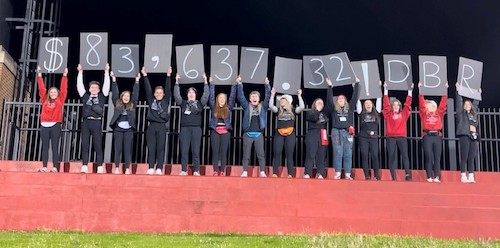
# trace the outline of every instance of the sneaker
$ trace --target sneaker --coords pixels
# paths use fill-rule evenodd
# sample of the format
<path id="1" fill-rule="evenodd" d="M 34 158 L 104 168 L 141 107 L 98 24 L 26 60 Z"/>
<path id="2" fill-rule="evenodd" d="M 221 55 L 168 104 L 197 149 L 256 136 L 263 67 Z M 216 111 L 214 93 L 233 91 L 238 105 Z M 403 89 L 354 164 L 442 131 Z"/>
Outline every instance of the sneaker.
<path id="1" fill-rule="evenodd" d="M 310 175 L 306 174 L 306 176 L 305 174 L 303 178 L 308 179 L 310 178 Z"/>
<path id="2" fill-rule="evenodd" d="M 52 173 L 58 173 L 58 168 L 54 167 L 51 167 L 53 168 L 49 171 Z"/>
<path id="3" fill-rule="evenodd" d="M 225 176 L 225 173 L 224 172 L 220 172 L 220 176 Z"/>
<path id="4" fill-rule="evenodd" d="M 476 183 L 475 178 L 473 173 L 470 173 L 468 179 L 469 183 Z"/>
<path id="5" fill-rule="evenodd" d="M 120 170 L 117 166 L 117 169 L 116 167 L 113 173 L 114 174 L 121 174 Z"/>
<path id="6" fill-rule="evenodd" d="M 438 183 L 440 183 L 441 182 L 439 178 L 440 177 L 435 177 L 437 178 L 434 178 L 433 182 Z"/>
<path id="7" fill-rule="evenodd" d="M 260 171 L 259 177 L 264 178 L 268 177 L 267 176 L 265 172 L 264 171 Z"/>
<path id="8" fill-rule="evenodd" d="M 274 178 L 277 178 L 279 176 L 276 174 L 272 174 L 273 179 Z"/>
<path id="9" fill-rule="evenodd" d="M 336 172 L 334 178 L 334 180 L 338 180 L 341 179 L 341 173 L 340 172 Z"/>
<path id="10" fill-rule="evenodd" d="M 219 176 L 220 175 L 216 172 L 214 172 L 213 175 L 215 177 Z"/>
<path id="11" fill-rule="evenodd" d="M 88 166 L 87 165 L 83 165 L 81 168 L 81 173 L 88 173 Z"/>
<path id="12" fill-rule="evenodd" d="M 153 175 L 154 174 L 154 170 L 155 169 L 151 168 L 147 170 L 146 174 L 149 175 Z"/>
<path id="13" fill-rule="evenodd" d="M 103 174 L 104 172 L 104 167 L 102 166 L 98 166 L 97 169 L 97 173 L 99 174 Z"/>
<path id="14" fill-rule="evenodd" d="M 130 169 L 128 167 L 125 172 L 126 175 L 130 175 L 131 173 Z"/>
<path id="15" fill-rule="evenodd" d="M 469 181 L 466 175 L 466 173 L 462 173 L 461 176 L 461 182 L 464 183 L 469 183 Z"/>
<path id="16" fill-rule="evenodd" d="M 405 177 L 405 181 L 412 181 L 412 179 L 411 175 L 407 174 Z"/>
<path id="17" fill-rule="evenodd" d="M 200 176 L 200 173 L 197 171 L 196 170 L 193 174 L 193 176 Z"/>
<path id="18" fill-rule="evenodd" d="M 43 173 L 47 172 L 47 167 L 43 167 L 39 169 L 38 172 L 42 172 Z"/>
<path id="19" fill-rule="evenodd" d="M 292 175 L 288 175 L 287 178 L 293 178 Z"/>
<path id="20" fill-rule="evenodd" d="M 163 174 L 162 169 L 158 169 L 160 168 L 156 169 L 155 174 L 158 175 L 162 175 Z"/>
<path id="21" fill-rule="evenodd" d="M 346 174 L 345 179 L 348 180 L 352 180 L 354 179 L 350 176 L 347 176 Z"/>
<path id="22" fill-rule="evenodd" d="M 243 171 L 241 175 L 241 177 L 248 177 L 248 172 L 247 171 Z"/>
<path id="23" fill-rule="evenodd" d="M 428 182 L 432 183 L 433 181 L 433 179 L 431 178 L 427 178 L 427 182 Z"/>
<path id="24" fill-rule="evenodd" d="M 324 177 L 320 174 L 318 174 L 317 179 L 324 179 Z"/>
<path id="25" fill-rule="evenodd" d="M 179 176 L 187 176 L 187 172 L 183 171 L 182 170 L 179 174 Z"/>

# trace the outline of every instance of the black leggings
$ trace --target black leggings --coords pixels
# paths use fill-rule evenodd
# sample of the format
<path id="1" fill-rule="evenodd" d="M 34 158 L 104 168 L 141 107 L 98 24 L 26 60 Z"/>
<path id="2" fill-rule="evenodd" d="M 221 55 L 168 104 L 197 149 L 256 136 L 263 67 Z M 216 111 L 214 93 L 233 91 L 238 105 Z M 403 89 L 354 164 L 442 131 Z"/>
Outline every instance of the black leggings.
<path id="1" fill-rule="evenodd" d="M 361 161 L 365 177 L 367 179 L 371 177 L 370 172 L 369 161 L 371 157 L 371 162 L 374 172 L 374 176 L 378 179 L 380 178 L 379 171 L 380 166 L 379 161 L 379 152 L 380 154 L 378 138 L 359 137 L 358 142 L 359 140 L 359 147 L 361 154 Z"/>
<path id="2" fill-rule="evenodd" d="M 317 174 L 325 176 L 325 170 L 326 154 L 328 146 L 323 146 L 321 143 L 321 138 L 320 129 L 313 129 L 309 130 L 305 137 L 306 152 L 305 165 L 305 175 L 313 176 L 312 173 L 313 164 L 316 163 L 317 170 Z"/>
<path id="3" fill-rule="evenodd" d="M 227 156 L 230 142 L 231 134 L 230 132 L 229 132 L 225 134 L 218 134 L 216 131 L 212 130 L 211 133 L 211 138 L 212 160 L 213 168 L 214 172 L 218 172 L 218 164 L 220 160 L 220 172 L 225 172 L 225 170 L 227 163 Z"/>
<path id="4" fill-rule="evenodd" d="M 460 136 L 459 140 L 460 150 L 460 169 L 462 173 L 466 172 L 468 166 L 468 172 L 470 173 L 474 173 L 475 163 L 475 159 L 478 153 L 478 142 L 477 140 L 473 140 L 471 137 L 467 136 Z"/>
<path id="5" fill-rule="evenodd" d="M 389 167 L 392 179 L 396 181 L 396 173 L 397 165 L 399 160 L 397 156 L 398 149 L 401 156 L 406 175 L 410 175 L 410 165 L 408 151 L 408 145 L 406 137 L 388 137 L 387 140 L 388 159 Z"/>
<path id="6" fill-rule="evenodd" d="M 123 129 L 117 126 L 114 130 L 114 150 L 115 154 L 114 159 L 115 163 L 115 167 L 118 168 L 121 161 L 122 155 L 122 151 L 124 158 L 125 163 L 124 165 L 125 169 L 129 168 L 131 162 L 132 152 L 132 146 L 134 137 L 133 136 L 134 134 L 133 129 Z"/>
<path id="7" fill-rule="evenodd" d="M 102 134 L 102 124 L 101 120 L 84 119 L 82 125 L 81 131 L 82 139 L 81 143 L 82 149 L 82 165 L 88 165 L 89 159 L 90 143 L 90 139 L 92 135 L 92 141 L 93 147 L 96 153 L 96 162 L 97 166 L 102 166 L 103 162 Z"/>
<path id="8" fill-rule="evenodd" d="M 442 142 L 442 136 L 435 136 L 425 135 L 423 138 L 423 145 L 425 169 L 427 174 L 427 178 L 440 178 L 441 164 Z"/>
<path id="9" fill-rule="evenodd" d="M 61 124 L 57 122 L 54 126 L 50 127 L 45 127 L 41 126 L 40 130 L 40 134 L 42 142 L 42 161 L 43 167 L 47 167 L 49 150 L 49 144 L 51 145 L 52 151 L 53 167 L 58 168 L 60 160 L 59 151 L 59 143 L 61 135 Z"/>
<path id="10" fill-rule="evenodd" d="M 187 166 L 189 159 L 189 153 L 190 147 L 192 154 L 192 163 L 194 173 L 199 171 L 200 156 L 200 152 L 202 137 L 202 131 L 201 127 L 181 127 L 180 135 L 181 155 L 181 159 L 182 171 L 187 172 Z"/>
<path id="11" fill-rule="evenodd" d="M 154 169 L 156 164 L 156 169 L 162 170 L 164 165 L 165 155 L 166 136 L 167 130 L 166 123 L 150 122 L 146 134 L 147 143 L 148 151 L 148 161 L 149 169 Z"/>
<path id="12" fill-rule="evenodd" d="M 285 153 L 287 169 L 288 175 L 294 175 L 294 153 L 295 149 L 296 135 L 294 131 L 288 136 L 284 136 L 280 134 L 277 130 L 273 139 L 273 174 L 279 174 L 279 166 L 281 165 L 283 148 L 285 148 Z"/>

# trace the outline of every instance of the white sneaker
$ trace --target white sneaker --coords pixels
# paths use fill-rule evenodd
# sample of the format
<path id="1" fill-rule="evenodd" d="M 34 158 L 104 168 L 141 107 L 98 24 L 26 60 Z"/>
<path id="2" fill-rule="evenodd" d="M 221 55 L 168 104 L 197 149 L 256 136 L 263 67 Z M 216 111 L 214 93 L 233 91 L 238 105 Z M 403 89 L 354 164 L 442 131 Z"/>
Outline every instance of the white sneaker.
<path id="1" fill-rule="evenodd" d="M 351 178 L 351 173 L 345 173 L 345 179 L 348 180 L 353 180 L 352 176 Z"/>
<path id="2" fill-rule="evenodd" d="M 187 176 L 187 172 L 183 171 L 182 170 L 179 174 L 179 176 Z"/>
<path id="3" fill-rule="evenodd" d="M 268 177 L 267 176 L 265 172 L 264 171 L 260 171 L 259 177 L 264 178 Z"/>
<path id="4" fill-rule="evenodd" d="M 428 182 L 432 183 L 433 181 L 433 179 L 431 178 L 427 178 L 427 182 Z"/>
<path id="5" fill-rule="evenodd" d="M 303 178 L 308 179 L 311 177 L 307 174 L 306 175 L 305 174 Z"/>
<path id="6" fill-rule="evenodd" d="M 469 183 L 476 183 L 475 178 L 473 173 L 470 173 L 468 179 Z"/>
<path id="7" fill-rule="evenodd" d="M 200 176 L 200 173 L 197 171 L 193 173 L 193 176 Z"/>
<path id="8" fill-rule="evenodd" d="M 125 172 L 126 175 L 130 175 L 131 173 L 130 169 L 128 167 Z"/>
<path id="9" fill-rule="evenodd" d="M 151 168 L 147 170 L 146 174 L 149 175 L 153 175 L 154 174 L 154 170 L 155 169 Z"/>
<path id="10" fill-rule="evenodd" d="M 103 174 L 104 172 L 104 167 L 102 166 L 98 166 L 97 169 L 97 173 L 99 174 Z"/>
<path id="11" fill-rule="evenodd" d="M 155 174 L 158 175 L 162 175 L 163 174 L 161 169 L 156 169 Z"/>
<path id="12" fill-rule="evenodd" d="M 340 172 L 336 172 L 334 178 L 334 180 L 338 180 L 341 179 L 341 173 Z"/>
<path id="13" fill-rule="evenodd" d="M 317 178 L 320 179 L 324 179 L 324 177 L 320 174 L 318 174 Z"/>
<path id="14" fill-rule="evenodd" d="M 241 175 L 241 177 L 248 177 L 248 172 L 247 171 L 243 171 Z"/>
<path id="15" fill-rule="evenodd" d="M 434 178 L 433 182 L 438 183 L 440 183 L 441 182 L 439 178 L 440 177 L 435 177 L 437 178 Z"/>
<path id="16" fill-rule="evenodd" d="M 81 171 L 79 172 L 84 173 L 88 173 L 88 166 L 87 165 L 83 165 L 81 168 Z"/>
<path id="17" fill-rule="evenodd" d="M 38 172 L 42 172 L 43 173 L 47 172 L 48 168 L 47 170 L 47 167 L 43 167 L 39 169 Z"/>
<path id="18" fill-rule="evenodd" d="M 121 174 L 120 169 L 119 168 L 115 168 L 114 173 L 115 174 Z"/>
<path id="19" fill-rule="evenodd" d="M 55 167 L 51 167 L 53 168 L 49 171 L 52 173 L 58 173 L 58 169 Z"/>
<path id="20" fill-rule="evenodd" d="M 464 183 L 469 183 L 469 181 L 466 175 L 466 173 L 462 173 L 461 176 L 461 182 Z"/>

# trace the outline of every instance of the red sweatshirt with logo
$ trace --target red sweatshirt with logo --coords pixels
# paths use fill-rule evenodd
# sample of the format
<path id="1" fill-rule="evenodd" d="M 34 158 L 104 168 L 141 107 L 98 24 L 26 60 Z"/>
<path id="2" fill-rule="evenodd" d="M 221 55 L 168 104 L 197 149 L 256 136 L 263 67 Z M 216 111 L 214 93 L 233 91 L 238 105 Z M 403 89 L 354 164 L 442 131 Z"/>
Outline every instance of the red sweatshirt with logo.
<path id="1" fill-rule="evenodd" d="M 62 123 L 63 119 L 63 107 L 67 96 L 68 80 L 66 76 L 63 76 L 61 80 L 60 91 L 58 97 L 54 100 L 49 100 L 49 94 L 46 88 L 42 77 L 38 77 L 38 84 L 40 100 L 42 104 L 40 122 L 57 122 Z"/>
<path id="2" fill-rule="evenodd" d="M 401 110 L 397 113 L 393 111 L 388 95 L 383 95 L 383 115 L 385 119 L 386 131 L 386 136 L 391 137 L 407 137 L 407 121 L 411 113 L 411 109 L 412 97 L 407 95 L 404 105 Z"/>
<path id="3" fill-rule="evenodd" d="M 441 131 L 443 127 L 443 119 L 446 112 L 447 104 L 447 96 L 442 96 L 438 107 L 435 113 L 431 113 L 426 111 L 426 106 L 425 108 L 426 101 L 423 95 L 419 95 L 419 113 L 422 123 L 422 130 L 429 131 Z M 427 133 L 423 132 L 422 135 L 423 136 Z M 438 133 L 441 135 L 441 132 Z"/>

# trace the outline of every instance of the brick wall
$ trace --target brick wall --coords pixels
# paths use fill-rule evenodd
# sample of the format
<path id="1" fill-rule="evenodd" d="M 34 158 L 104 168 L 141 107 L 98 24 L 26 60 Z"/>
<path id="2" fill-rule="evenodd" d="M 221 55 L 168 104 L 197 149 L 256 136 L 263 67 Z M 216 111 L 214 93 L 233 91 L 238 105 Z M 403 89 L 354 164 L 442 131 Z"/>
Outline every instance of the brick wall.
<path id="1" fill-rule="evenodd" d="M 5 99 L 13 99 L 14 95 L 15 85 L 16 79 L 17 65 L 12 58 L 4 48 L 4 47 L 0 45 L 0 120 L 3 120 L 3 103 Z M 4 143 L 0 142 L 0 158 L 3 154 L 3 144 Z"/>

